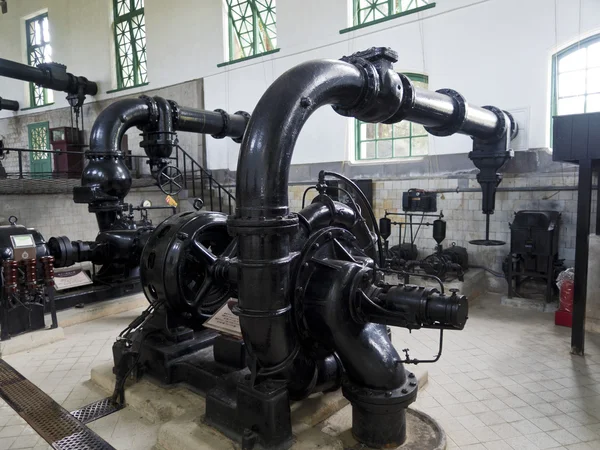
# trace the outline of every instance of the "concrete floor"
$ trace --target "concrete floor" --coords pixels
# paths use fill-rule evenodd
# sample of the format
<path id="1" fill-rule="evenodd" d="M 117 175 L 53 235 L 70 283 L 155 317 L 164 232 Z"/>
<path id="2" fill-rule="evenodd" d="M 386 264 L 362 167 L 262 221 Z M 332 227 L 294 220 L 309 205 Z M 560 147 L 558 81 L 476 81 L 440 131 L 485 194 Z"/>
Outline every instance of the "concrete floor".
<path id="1" fill-rule="evenodd" d="M 554 326 L 552 314 L 500 306 L 500 296 L 490 295 L 480 298 L 477 305 L 471 308 L 469 323 L 463 332 L 446 332 L 444 354 L 438 363 L 429 365 L 429 384 L 420 394 L 415 406 L 437 419 L 448 433 L 448 448 L 465 450 L 600 449 L 600 336 L 587 334 L 586 358 L 569 356 L 570 329 Z M 89 381 L 91 368 L 111 360 L 111 347 L 116 334 L 138 314 L 137 310 L 65 328 L 66 340 L 44 346 L 32 351 L 9 355 L 5 359 L 67 409 L 71 410 L 103 397 L 104 393 Z M 147 422 L 134 412 L 126 409 L 91 424 L 91 428 L 119 450 L 138 449 L 151 449 L 156 439 L 159 425 Z M 5 403 L 0 408 L 0 449 L 50 448 Z M 437 350 L 437 332 L 430 330 L 415 331 L 410 335 L 407 330 L 396 329 L 394 333 L 394 342 L 398 349 L 410 348 L 411 357 L 425 358 L 433 356 Z"/>

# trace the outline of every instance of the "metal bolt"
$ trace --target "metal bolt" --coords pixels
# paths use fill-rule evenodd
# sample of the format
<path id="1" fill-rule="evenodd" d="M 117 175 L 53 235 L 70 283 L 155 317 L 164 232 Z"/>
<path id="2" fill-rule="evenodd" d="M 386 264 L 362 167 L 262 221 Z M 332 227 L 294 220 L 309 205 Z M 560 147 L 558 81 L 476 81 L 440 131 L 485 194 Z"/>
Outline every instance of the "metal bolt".
<path id="1" fill-rule="evenodd" d="M 415 378 L 415 374 L 411 372 L 412 373 L 409 373 L 408 377 L 411 378 Z"/>
<path id="2" fill-rule="evenodd" d="M 391 397 L 392 393 L 391 391 L 386 391 L 385 394 L 386 397 Z"/>
<path id="3" fill-rule="evenodd" d="M 412 381 L 408 384 L 412 387 L 414 387 L 418 384 L 416 382 Z"/>
<path id="4" fill-rule="evenodd" d="M 409 391 L 405 388 L 404 388 L 400 391 L 404 394 L 407 394 L 408 392 Z"/>
<path id="5" fill-rule="evenodd" d="M 312 104 L 312 100 L 308 97 L 302 97 L 300 103 L 302 107 L 307 108 L 311 106 Z"/>

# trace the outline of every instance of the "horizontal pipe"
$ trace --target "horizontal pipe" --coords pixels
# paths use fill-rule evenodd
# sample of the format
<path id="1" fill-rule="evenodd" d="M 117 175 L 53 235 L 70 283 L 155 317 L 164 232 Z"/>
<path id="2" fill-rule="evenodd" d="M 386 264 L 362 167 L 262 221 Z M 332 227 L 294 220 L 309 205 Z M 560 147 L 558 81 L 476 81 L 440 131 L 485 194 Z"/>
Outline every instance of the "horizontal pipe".
<path id="1" fill-rule="evenodd" d="M 55 63 L 45 63 L 35 67 L 0 58 L 0 76 L 11 78 L 33 83 L 52 90 L 61 91 L 71 94 L 77 94 L 81 93 L 94 96 L 99 91 L 96 83 L 88 80 L 84 77 L 74 75 L 70 73 L 66 72 L 66 66 Z"/>
<path id="2" fill-rule="evenodd" d="M 578 186 L 539 186 L 534 187 L 502 187 L 496 188 L 496 191 L 501 192 L 527 192 L 550 191 L 571 191 L 578 190 Z M 465 188 L 463 189 L 458 187 L 454 189 L 441 189 L 429 191 L 435 193 L 458 193 L 481 192 L 481 188 Z M 593 189 L 597 189 L 597 186 L 593 186 Z"/>
<path id="3" fill-rule="evenodd" d="M 405 120 L 420 124 L 426 127 L 428 132 L 435 135 L 445 136 L 457 133 L 464 134 L 483 140 L 497 141 L 502 137 L 506 129 L 510 130 L 511 139 L 515 138 L 518 131 L 517 125 L 508 114 L 492 107 L 481 107 L 468 104 L 464 98 L 456 91 L 445 89 L 436 92 L 414 86 L 411 80 L 403 74 L 399 74 L 402 83 L 403 91 L 402 105 L 393 117 L 384 123 L 394 123 Z"/>
<path id="4" fill-rule="evenodd" d="M 176 129 L 180 131 L 205 134 L 216 135 L 220 137 L 230 137 L 234 139 L 238 139 L 242 137 L 246 128 L 247 120 L 243 115 L 237 113 L 230 115 L 225 112 L 215 111 L 209 111 L 186 107 L 179 107 L 178 119 L 176 123 Z M 226 114 L 227 119 L 223 120 Z"/>
<path id="5" fill-rule="evenodd" d="M 0 97 L 0 110 L 5 110 L 18 111 L 19 109 L 19 104 L 17 101 L 6 99 Z"/>

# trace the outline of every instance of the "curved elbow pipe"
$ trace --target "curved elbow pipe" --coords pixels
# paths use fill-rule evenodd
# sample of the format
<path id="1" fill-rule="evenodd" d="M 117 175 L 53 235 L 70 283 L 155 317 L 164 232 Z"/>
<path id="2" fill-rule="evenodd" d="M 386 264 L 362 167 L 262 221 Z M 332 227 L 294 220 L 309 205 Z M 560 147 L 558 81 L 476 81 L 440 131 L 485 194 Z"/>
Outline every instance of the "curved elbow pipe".
<path id="1" fill-rule="evenodd" d="M 142 98 L 137 99 L 126 99 L 118 101 L 110 105 L 100 113 L 93 125 L 90 135 L 90 148 L 89 153 L 102 155 L 111 153 L 117 155 L 121 151 L 120 147 L 123 136 L 128 129 L 134 126 L 146 125 L 150 121 L 151 115 L 151 110 L 149 104 L 146 99 Z"/>
<path id="2" fill-rule="evenodd" d="M 240 317 L 241 329 L 250 352 L 264 371 L 286 370 L 300 350 L 294 330 L 290 299 L 291 261 L 291 234 L 298 228 L 298 217 L 289 216 L 288 191 L 288 180 L 293 149 L 302 126 L 317 108 L 326 104 L 339 104 L 349 108 L 360 100 L 365 84 L 361 71 L 351 64 L 339 61 L 323 60 L 304 63 L 286 72 L 273 83 L 260 100 L 250 120 L 243 140 L 238 163 L 236 190 L 236 216 L 228 220 L 229 229 L 239 236 L 238 273 L 239 300 L 237 313 Z"/>
<path id="3" fill-rule="evenodd" d="M 317 60 L 298 65 L 280 76 L 269 88 L 258 103 L 250 120 L 242 144 L 238 161 L 236 188 L 236 217 L 258 218 L 263 217 L 270 218 L 288 215 L 288 187 L 289 171 L 293 150 L 303 125 L 316 109 L 327 104 L 339 104 L 344 108 L 352 106 L 358 102 L 365 88 L 365 82 L 362 72 L 355 66 L 346 62 L 330 60 Z"/>

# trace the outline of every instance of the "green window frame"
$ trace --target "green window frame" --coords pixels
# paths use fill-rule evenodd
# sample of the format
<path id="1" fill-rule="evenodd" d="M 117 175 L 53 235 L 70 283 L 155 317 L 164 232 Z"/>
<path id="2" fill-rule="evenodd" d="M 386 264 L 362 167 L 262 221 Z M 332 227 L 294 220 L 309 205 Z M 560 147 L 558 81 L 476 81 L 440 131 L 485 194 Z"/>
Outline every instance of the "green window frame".
<path id="1" fill-rule="evenodd" d="M 435 7 L 436 3 L 429 0 L 353 0 L 353 26 L 340 31 L 340 33 L 344 33 L 400 17 L 419 12 Z"/>
<path id="2" fill-rule="evenodd" d="M 43 63 L 47 63 L 52 61 L 52 50 L 48 14 L 44 13 L 25 21 L 25 25 L 27 49 L 27 63 L 31 66 L 37 66 Z M 29 103 L 30 107 L 38 107 L 47 105 L 53 103 L 53 91 L 36 85 L 33 83 L 29 83 Z"/>
<path id="3" fill-rule="evenodd" d="M 553 55 L 552 72 L 552 115 L 559 115 L 583 113 L 600 111 L 600 33 L 576 43 L 560 51 Z"/>
<path id="4" fill-rule="evenodd" d="M 229 62 L 238 61 L 277 52 L 276 0 L 224 0 L 227 11 L 229 28 L 228 32 L 229 40 Z"/>
<path id="5" fill-rule="evenodd" d="M 422 125 L 406 121 L 393 124 L 369 123 L 355 120 L 355 161 L 369 161 L 399 159 L 428 155 L 429 147 L 429 136 L 425 129 Z M 416 87 L 428 88 L 428 77 L 422 74 L 404 73 L 410 78 Z"/>
<path id="6" fill-rule="evenodd" d="M 113 0 L 114 24 L 114 33 L 117 79 L 117 90 L 126 89 L 148 84 L 147 63 L 144 0 Z"/>

